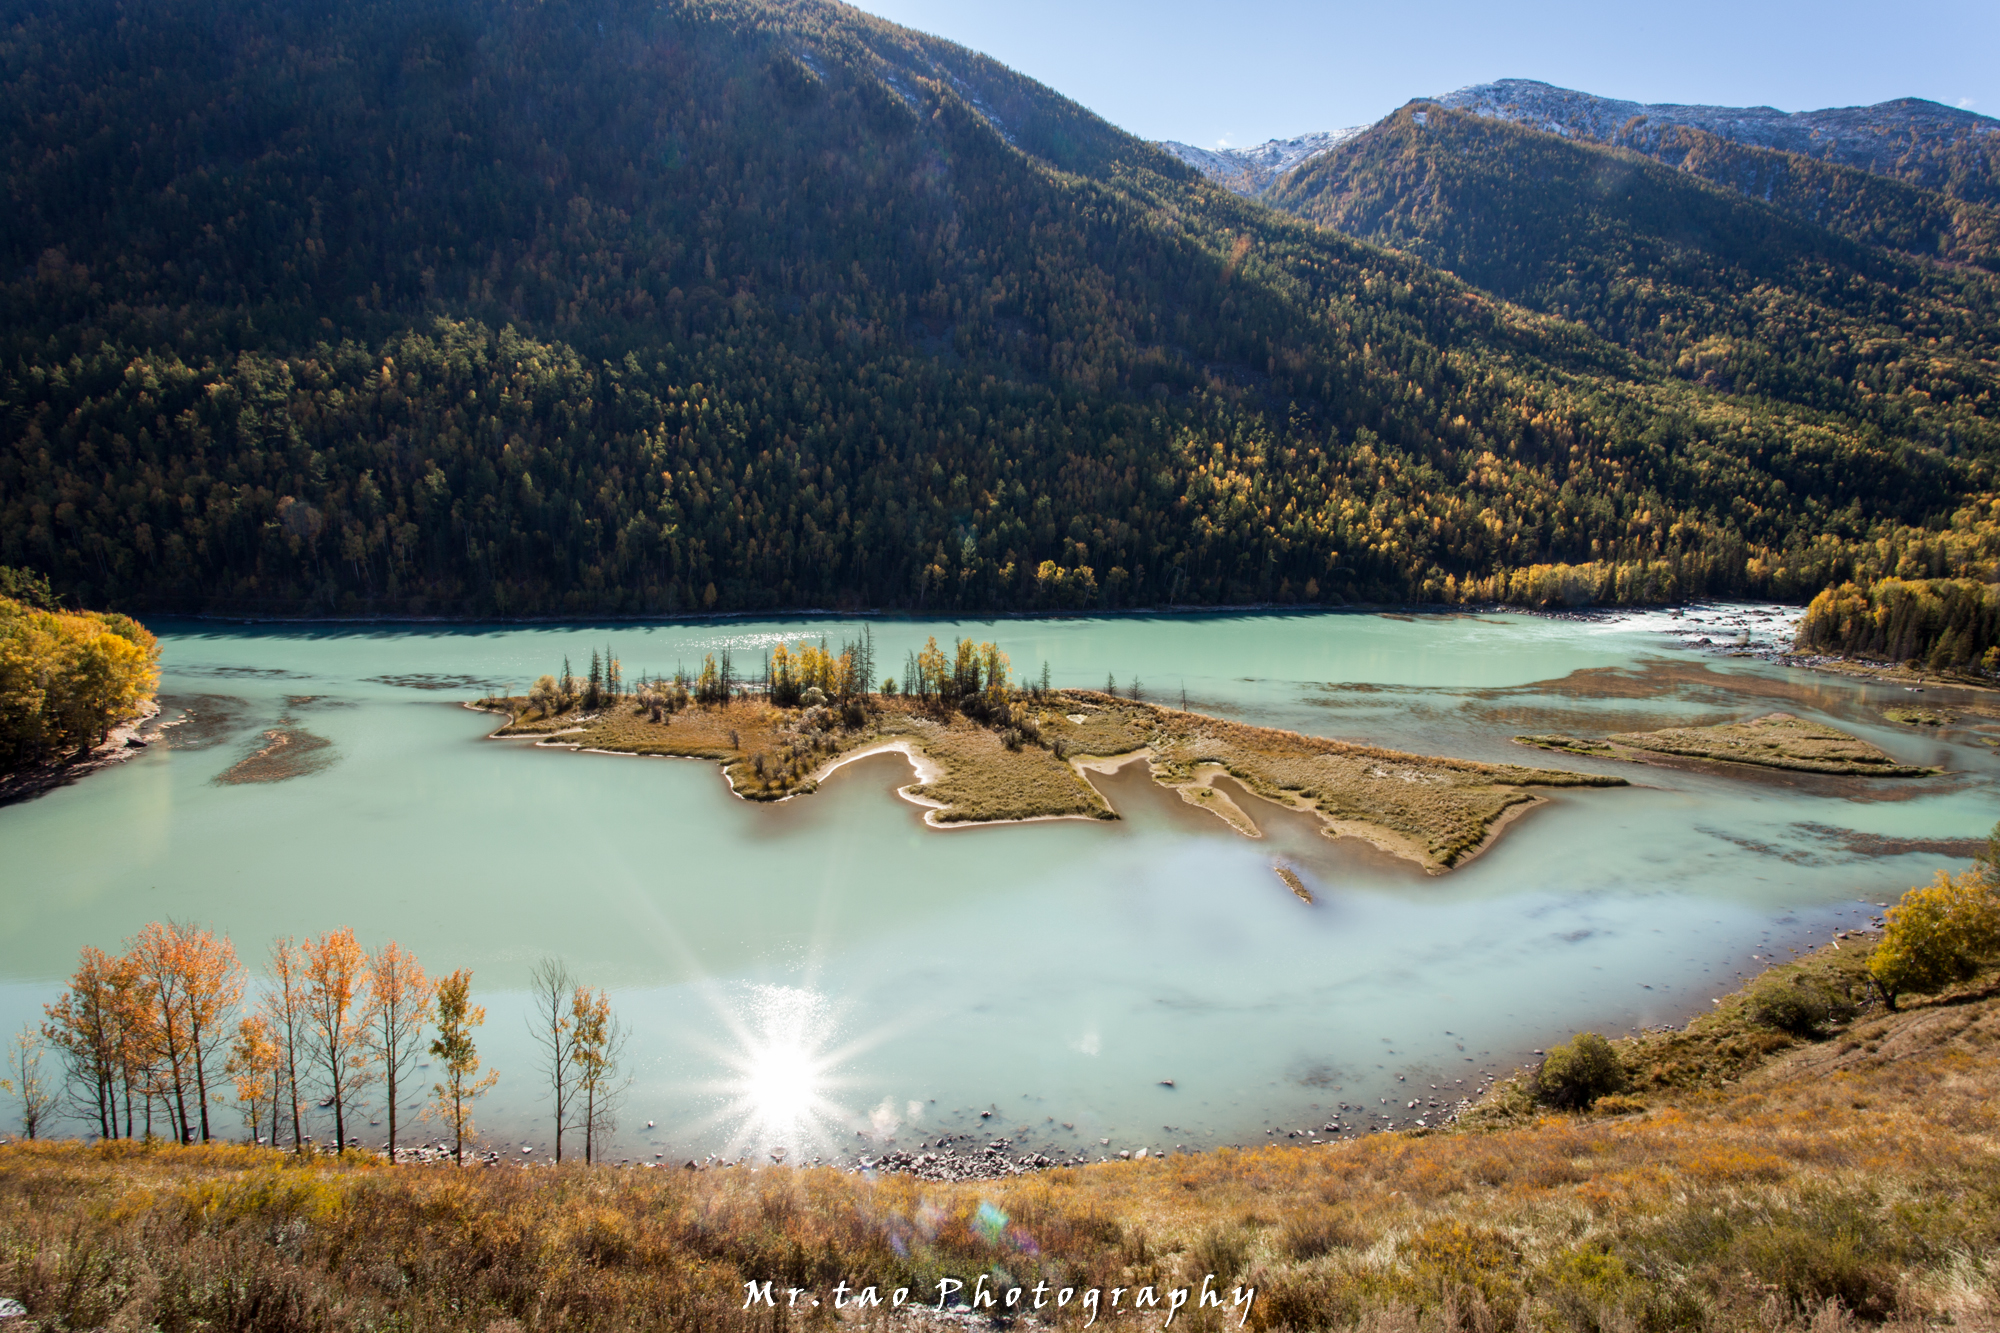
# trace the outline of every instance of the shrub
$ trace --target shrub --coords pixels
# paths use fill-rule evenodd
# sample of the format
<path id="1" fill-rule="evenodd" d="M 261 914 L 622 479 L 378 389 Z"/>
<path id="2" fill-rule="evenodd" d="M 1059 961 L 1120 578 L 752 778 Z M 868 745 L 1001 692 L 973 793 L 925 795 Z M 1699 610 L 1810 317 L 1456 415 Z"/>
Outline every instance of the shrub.
<path id="1" fill-rule="evenodd" d="M 1640 1112 L 1646 1109 L 1647 1103 L 1641 1098 L 1616 1093 L 1598 1097 L 1592 1105 L 1592 1110 L 1597 1113 L 1608 1115 L 1622 1115 Z"/>
<path id="2" fill-rule="evenodd" d="M 1752 1022 L 1800 1037 L 1821 1035 L 1829 1027 L 1852 1018 L 1857 1008 L 1848 998 L 1827 989 L 1801 972 L 1769 972 L 1755 984 L 1748 998 L 1748 1011 Z"/>
<path id="3" fill-rule="evenodd" d="M 1625 1072 L 1609 1042 L 1598 1033 L 1578 1033 L 1571 1041 L 1550 1048 L 1535 1078 L 1535 1093 L 1538 1100 L 1563 1110 L 1587 1107 L 1599 1097 L 1621 1091 L 1625 1085 Z"/>
<path id="4" fill-rule="evenodd" d="M 1251 1239 L 1241 1227 L 1217 1226 L 1209 1229 L 1196 1241 L 1189 1254 L 1192 1265 L 1192 1277 L 1198 1283 L 1202 1276 L 1212 1274 L 1220 1286 L 1227 1286 L 1236 1280 L 1248 1266 L 1251 1248 Z"/>
<path id="5" fill-rule="evenodd" d="M 1934 884 L 1911 889 L 1888 913 L 1886 934 L 1870 958 L 1869 969 L 1891 1009 L 1900 993 L 1933 993 L 1950 983 L 1970 978 L 2000 947 L 2000 902 L 1988 878 L 1977 869 L 1956 876 L 1940 871 Z"/>
<path id="6" fill-rule="evenodd" d="M 1320 1257 L 1337 1248 L 1353 1248 L 1360 1238 L 1340 1215 L 1327 1210 L 1314 1210 L 1296 1215 L 1286 1222 L 1278 1239 L 1278 1250 L 1295 1261 L 1304 1262 Z"/>
<path id="7" fill-rule="evenodd" d="M 1733 1265 L 1757 1275 L 1793 1305 L 1810 1308 L 1833 1300 L 1872 1319 L 1880 1319 L 1893 1309 L 1896 1297 L 1896 1268 L 1849 1228 L 1821 1228 L 1784 1222 L 1773 1222 L 1743 1230 L 1730 1256 Z"/>

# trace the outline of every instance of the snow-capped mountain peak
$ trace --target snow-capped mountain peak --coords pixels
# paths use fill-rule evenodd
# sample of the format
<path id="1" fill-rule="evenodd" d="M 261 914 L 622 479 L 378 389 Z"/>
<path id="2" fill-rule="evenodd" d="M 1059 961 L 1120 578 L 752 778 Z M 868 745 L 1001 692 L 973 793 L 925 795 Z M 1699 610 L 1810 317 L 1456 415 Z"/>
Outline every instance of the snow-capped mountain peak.
<path id="1" fill-rule="evenodd" d="M 1205 149 L 1173 141 L 1164 141 L 1157 145 L 1187 164 L 1236 193 L 1252 197 L 1261 196 L 1281 175 L 1361 132 L 1365 127 L 1350 128 L 1307 134 L 1288 139 L 1273 139 L 1252 147 Z"/>

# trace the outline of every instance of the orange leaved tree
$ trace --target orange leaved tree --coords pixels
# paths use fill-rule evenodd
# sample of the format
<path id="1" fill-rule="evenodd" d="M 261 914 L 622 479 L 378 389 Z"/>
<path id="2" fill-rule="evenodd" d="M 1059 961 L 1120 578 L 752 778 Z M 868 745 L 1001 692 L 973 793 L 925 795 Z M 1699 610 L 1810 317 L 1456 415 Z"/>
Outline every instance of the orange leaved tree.
<path id="1" fill-rule="evenodd" d="M 336 1151 L 346 1150 L 345 1117 L 367 1082 L 366 1052 L 362 1044 L 368 960 L 350 928 L 342 927 L 303 942 L 303 999 L 310 1050 L 329 1097 L 323 1105 L 334 1111 Z"/>
<path id="2" fill-rule="evenodd" d="M 122 1070 L 120 1000 L 115 983 L 122 962 L 93 947 L 85 947 L 68 986 L 58 1001 L 44 1006 L 43 1033 L 62 1055 L 72 1107 L 80 1114 L 95 1115 L 103 1139 L 118 1137 L 117 1099 Z M 127 1134 L 130 1130 L 130 1098 L 127 1094 Z"/>
<path id="3" fill-rule="evenodd" d="M 390 1161 L 394 1163 L 398 1125 L 399 1097 L 405 1075 L 411 1072 L 420 1050 L 420 1037 L 429 1015 L 433 988 L 415 956 L 392 940 L 372 954 L 368 961 L 369 1003 L 364 1017 L 361 1044 L 384 1080 L 387 1100 L 388 1148 Z"/>
<path id="4" fill-rule="evenodd" d="M 273 1114 L 273 1141 L 275 1145 L 281 1117 L 289 1117 L 294 1149 L 303 1153 L 301 1061 L 310 1059 L 309 1036 L 311 1031 L 306 1004 L 307 961 L 303 948 L 288 935 L 273 941 L 268 962 L 270 986 L 264 991 L 259 1009 L 269 1028 L 280 1057 L 280 1076 L 284 1085 Z"/>
<path id="5" fill-rule="evenodd" d="M 245 977 L 229 940 L 187 923 L 152 923 L 145 927 L 134 942 L 132 954 L 156 1017 L 167 1082 L 164 1091 L 170 1095 L 181 1142 L 193 1141 L 198 1120 L 201 1141 L 212 1138 L 208 1112 L 210 1082 L 220 1074 L 224 1052 L 232 1035 L 229 1021 L 241 999 Z"/>
<path id="6" fill-rule="evenodd" d="M 259 1013 L 241 1018 L 226 1070 L 233 1077 L 238 1101 L 252 1141 L 259 1141 L 265 1114 L 269 1112 L 271 1141 L 275 1145 L 278 1135 L 278 1105 L 283 1087 L 282 1052 L 267 1018 Z"/>

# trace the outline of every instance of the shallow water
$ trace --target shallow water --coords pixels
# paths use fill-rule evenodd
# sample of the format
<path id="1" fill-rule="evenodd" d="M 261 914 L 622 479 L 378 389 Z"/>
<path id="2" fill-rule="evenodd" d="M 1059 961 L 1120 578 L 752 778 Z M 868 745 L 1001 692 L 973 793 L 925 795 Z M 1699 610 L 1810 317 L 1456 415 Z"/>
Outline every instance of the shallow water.
<path id="1" fill-rule="evenodd" d="M 1967 727 L 1918 734 L 1878 716 L 1903 691 L 1682 650 L 1663 616 L 1558 621 L 1524 616 L 1248 615 L 1104 620 L 876 623 L 880 671 L 894 674 L 927 634 L 996 639 L 1026 676 L 1048 660 L 1056 685 L 1142 684 L 1149 695 L 1254 721 L 1433 754 L 1620 772 L 1640 787 L 1558 793 L 1465 868 L 1439 878 L 1252 801 L 1267 838 L 1249 841 L 1128 771 L 1099 780 L 1126 819 L 933 832 L 894 794 L 909 767 L 888 755 L 848 766 L 817 795 L 771 807 L 736 802 L 709 763 L 566 754 L 483 740 L 493 720 L 455 705 L 493 685 L 516 687 L 609 641 L 631 679 L 730 645 L 748 659 L 781 634 L 853 635 L 855 622 L 297 630 L 163 622 L 166 700 L 195 714 L 170 747 L 0 814 L 0 1024 L 36 1017 L 85 943 L 109 949 L 156 917 L 213 922 L 255 960 L 273 937 L 351 924 L 369 946 L 396 937 L 436 973 L 469 966 L 490 1016 L 480 1046 L 503 1080 L 479 1120 L 509 1151 L 549 1145 L 520 989 L 537 959 L 560 956 L 583 981 L 608 987 L 631 1035 L 620 1156 L 846 1155 L 961 1133 L 1067 1154 L 1239 1142 L 1326 1123 L 1344 1102 L 1343 1126 L 1412 1121 L 1408 1100 L 1464 1091 L 1569 1031 L 1685 1020 L 1764 956 L 1817 940 L 1954 860 L 1933 850 L 1883 856 L 1876 849 L 1980 835 L 1994 820 L 2000 761 Z M 1616 731 L 1782 710 L 1832 721 L 1950 777 L 1916 782 L 1716 774 L 1547 755 L 1508 742 L 1520 730 Z M 332 743 L 309 764 L 255 768 L 281 780 L 220 782 L 280 725 Z M 1281 857 L 1316 895 L 1307 907 L 1273 873 Z"/>

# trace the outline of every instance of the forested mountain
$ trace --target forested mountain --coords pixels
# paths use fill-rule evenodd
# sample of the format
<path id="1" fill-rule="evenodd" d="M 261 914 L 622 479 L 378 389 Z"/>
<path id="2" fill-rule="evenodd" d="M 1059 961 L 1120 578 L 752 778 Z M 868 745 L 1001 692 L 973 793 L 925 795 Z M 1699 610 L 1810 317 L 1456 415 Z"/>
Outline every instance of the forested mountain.
<path id="1" fill-rule="evenodd" d="M 2000 206 L 2000 119 L 1922 99 L 1904 98 L 1875 105 L 1786 113 L 1773 108 L 1638 103 L 1565 89 L 1534 80 L 1505 79 L 1461 89 L 1431 100 L 1452 109 L 1515 122 L 1548 132 L 1641 148 L 1662 132 L 1678 128 L 1692 129 L 1741 145 L 1781 151 L 1882 175 L 1971 202 Z"/>
<path id="2" fill-rule="evenodd" d="M 831 4 L 622 0 L 11 0 L 1 12 L 0 562 L 33 567 L 91 605 L 274 612 L 619 613 L 844 605 L 986 609 L 1489 596 L 1641 600 L 1712 591 L 1804 597 L 1849 576 L 1979 574 L 1995 559 L 1986 386 L 1946 352 L 1912 407 L 1900 359 L 1883 362 L 1882 405 L 1701 383 L 1654 349 L 1506 305 L 1423 263 L 1270 212 L 982 57 Z M 1936 296 L 1939 346 L 1973 315 Z"/>
<path id="3" fill-rule="evenodd" d="M 1867 244 L 1920 256 L 2000 270 L 2000 121 L 1910 98 L 1880 106 L 1788 114 L 1768 108 L 1644 106 L 1510 78 L 1417 102 L 1504 121 L 1565 138 L 1628 148 L 1764 203 L 1795 218 Z M 1247 197 L 1264 198 L 1310 161 L 1361 134 L 1368 126 L 1270 141 L 1255 148 L 1206 150 L 1167 141 L 1159 145 L 1218 184 Z"/>
<path id="4" fill-rule="evenodd" d="M 1267 198 L 1272 205 L 1351 235 L 1410 251 L 1506 299 L 1581 323 L 1674 374 L 1721 389 L 1810 407 L 1956 452 L 2000 457 L 2000 285 L 1990 277 L 1926 265 L 1856 243 L 1628 150 L 1563 137 L 1417 102 L 1292 173 Z"/>

